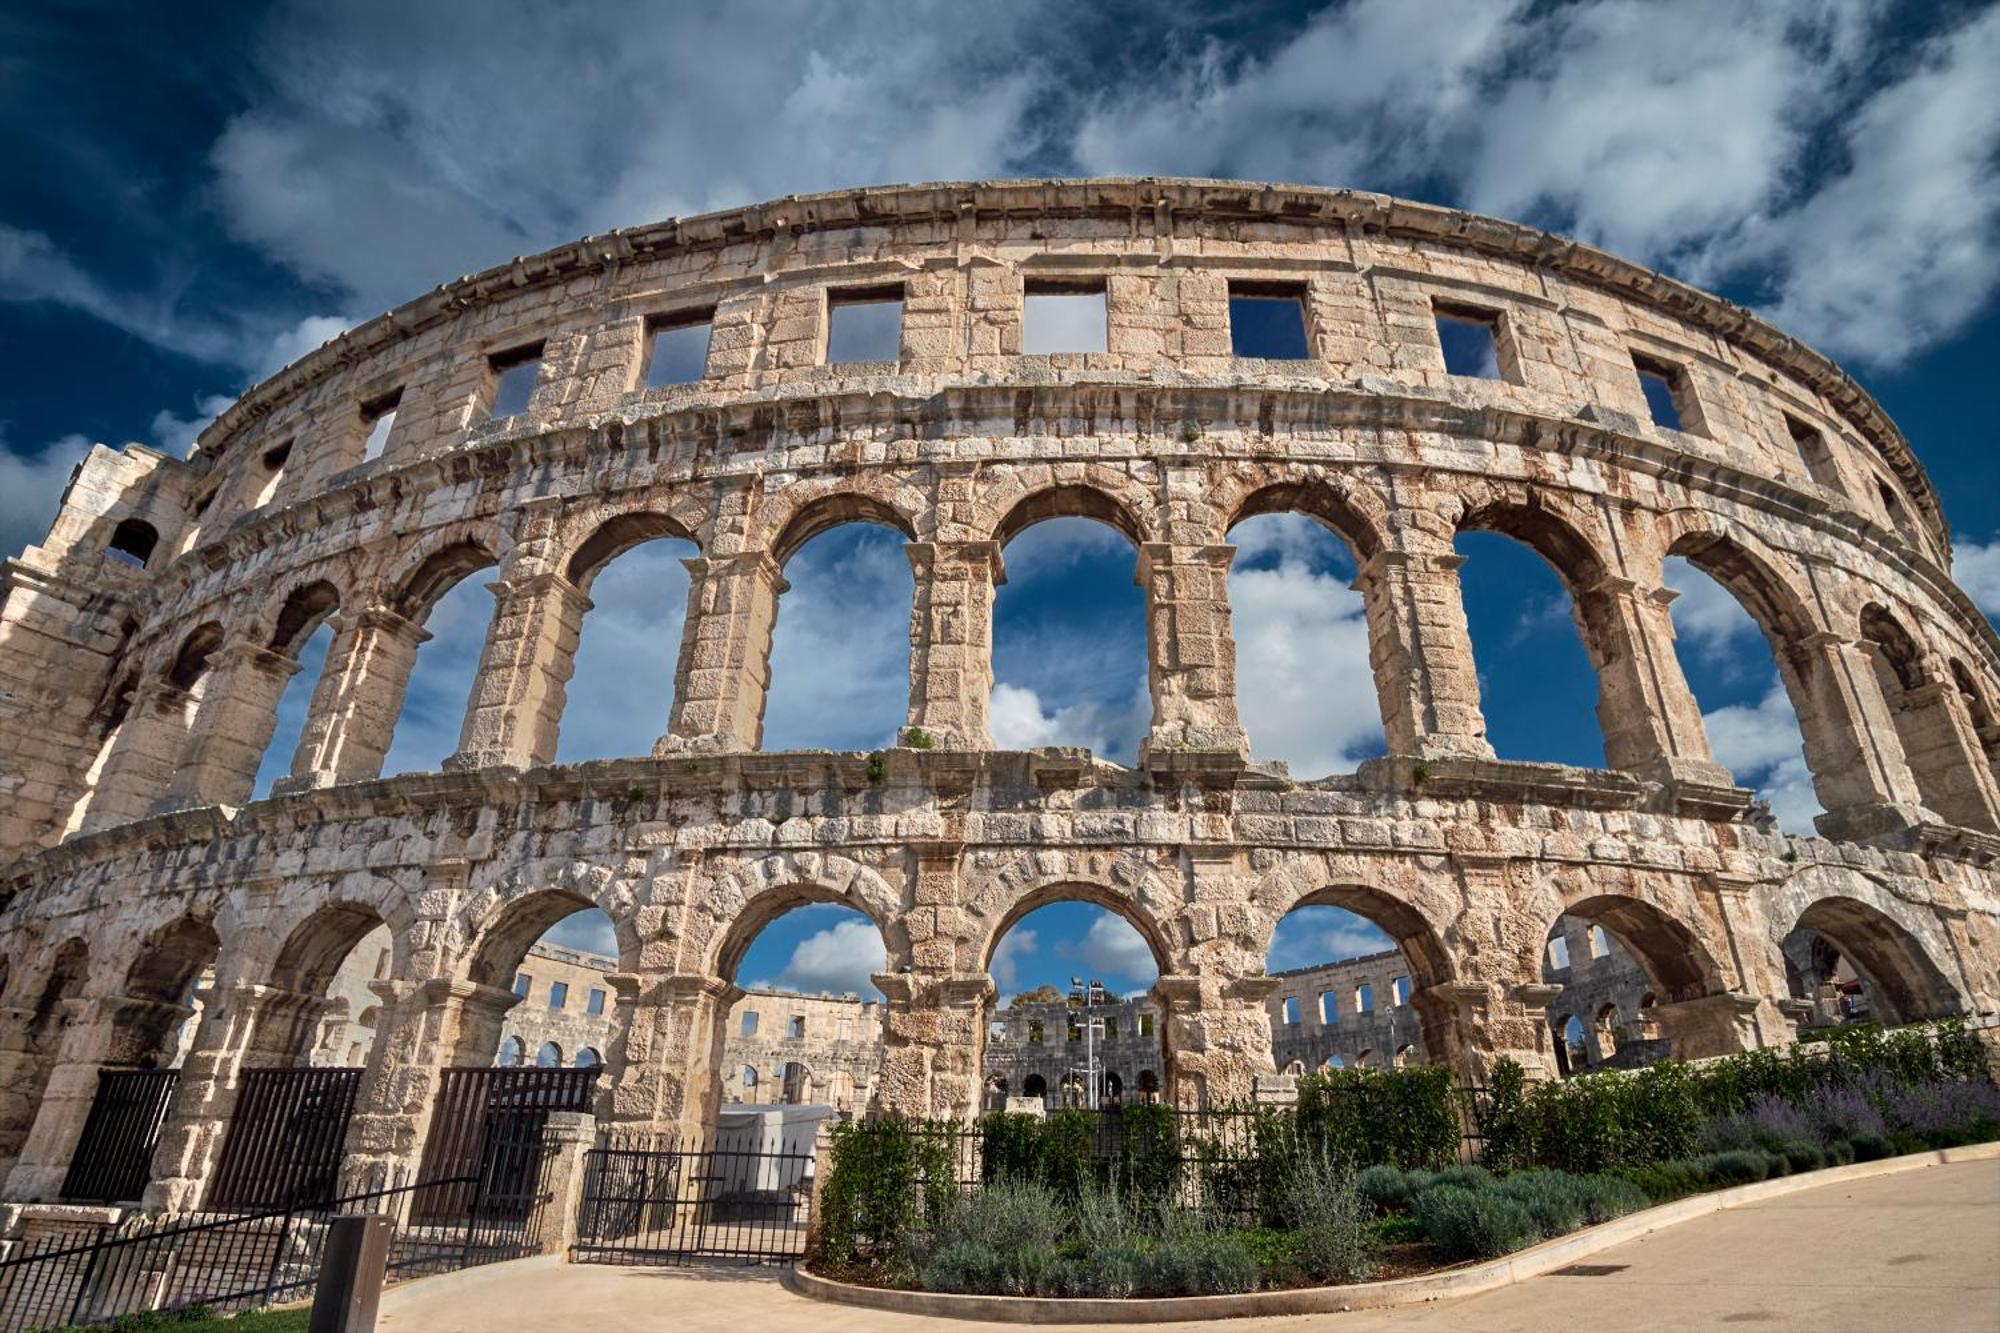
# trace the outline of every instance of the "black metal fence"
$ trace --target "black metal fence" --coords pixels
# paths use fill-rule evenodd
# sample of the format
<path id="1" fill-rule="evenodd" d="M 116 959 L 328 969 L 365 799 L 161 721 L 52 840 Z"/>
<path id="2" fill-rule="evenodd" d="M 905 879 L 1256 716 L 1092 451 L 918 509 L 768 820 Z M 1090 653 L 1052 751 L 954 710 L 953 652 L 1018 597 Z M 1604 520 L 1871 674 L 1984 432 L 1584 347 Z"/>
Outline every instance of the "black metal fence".
<path id="1" fill-rule="evenodd" d="M 577 1242 L 571 1257 L 580 1262 L 627 1264 L 672 1264 L 698 1260 L 731 1260 L 748 1263 L 783 1262 L 805 1254 L 813 1168 L 813 1141 L 767 1141 L 759 1130 L 721 1132 L 708 1139 L 630 1137 L 607 1141 L 587 1153 Z"/>
<path id="2" fill-rule="evenodd" d="M 542 1167 L 541 1137 L 550 1113 L 589 1111 L 601 1067 L 563 1068 L 462 1067 L 443 1070 L 429 1132 L 424 1147 L 419 1179 L 432 1180 L 479 1175 L 492 1181 L 495 1205 L 504 1198 L 524 1207 Z M 424 1200 L 427 1217 L 454 1218 L 465 1205 L 464 1196 L 439 1193 Z M 501 1168 L 512 1174 L 494 1175 Z"/>
<path id="3" fill-rule="evenodd" d="M 327 1199 L 336 1192 L 343 1144 L 362 1072 L 359 1068 L 244 1068 L 215 1176 L 203 1201 L 208 1208 L 234 1210 L 266 1209 Z"/>
<path id="4" fill-rule="evenodd" d="M 82 1239 L 72 1230 L 26 1242 L 0 1265 L 0 1333 L 109 1321 L 121 1315 L 201 1306 L 225 1313 L 305 1299 L 313 1293 L 329 1223 L 336 1215 L 366 1213 L 387 1215 L 395 1222 L 387 1269 L 391 1282 L 541 1253 L 551 1238 L 543 1233 L 545 1194 L 524 1212 L 513 1199 L 488 1207 L 482 1176 L 444 1179 L 343 1196 L 319 1204 L 232 1215 L 205 1214 L 132 1219 Z M 435 1197 L 448 1194 L 470 1200 L 462 1216 L 447 1224 L 421 1220 Z"/>
<path id="5" fill-rule="evenodd" d="M 100 1069 L 92 1104 L 63 1183 L 62 1199 L 78 1202 L 134 1202 L 140 1199 L 148 1182 L 151 1159 L 166 1118 L 179 1075 L 177 1070 Z"/>

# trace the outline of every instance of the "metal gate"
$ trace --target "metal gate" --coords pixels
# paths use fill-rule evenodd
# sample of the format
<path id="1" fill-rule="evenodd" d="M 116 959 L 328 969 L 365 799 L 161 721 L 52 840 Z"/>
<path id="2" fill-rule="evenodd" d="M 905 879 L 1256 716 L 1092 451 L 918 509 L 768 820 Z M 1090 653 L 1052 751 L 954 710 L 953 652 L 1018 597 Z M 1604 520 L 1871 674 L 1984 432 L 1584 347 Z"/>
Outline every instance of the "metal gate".
<path id="1" fill-rule="evenodd" d="M 165 1121 L 178 1078 L 178 1070 L 99 1069 L 97 1087 L 86 1122 L 63 1182 L 62 1197 L 70 1202 L 138 1202 L 149 1182 L 151 1159 Z"/>
<path id="2" fill-rule="evenodd" d="M 242 1071 L 235 1108 L 229 1122 L 217 1172 L 205 1199 L 205 1207 L 216 1210 L 251 1210 L 317 1204 L 335 1195 L 345 1138 L 362 1072 L 360 1068 L 248 1068 Z"/>
<path id="3" fill-rule="evenodd" d="M 669 1139 L 598 1147 L 588 1152 L 574 1261 L 622 1264 L 668 1264 L 703 1259 L 731 1259 L 748 1263 L 786 1262 L 804 1255 L 809 1219 L 813 1154 L 788 1150 L 781 1139 L 770 1143 L 753 1131 L 701 1144 Z"/>
<path id="4" fill-rule="evenodd" d="M 550 1112 L 589 1112 L 600 1068 L 458 1068 L 444 1069 L 419 1170 L 419 1183 L 457 1178 L 474 1182 L 428 1192 L 417 1205 L 423 1221 L 462 1217 L 476 1204 L 484 1216 L 525 1216 L 536 1204 L 543 1163 L 542 1132 Z"/>

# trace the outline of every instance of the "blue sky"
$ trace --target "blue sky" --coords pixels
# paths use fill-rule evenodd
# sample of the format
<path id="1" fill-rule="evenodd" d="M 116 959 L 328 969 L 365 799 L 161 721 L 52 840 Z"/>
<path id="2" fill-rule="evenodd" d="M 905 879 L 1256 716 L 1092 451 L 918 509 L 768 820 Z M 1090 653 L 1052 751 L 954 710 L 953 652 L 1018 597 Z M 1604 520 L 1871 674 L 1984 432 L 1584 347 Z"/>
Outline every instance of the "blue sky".
<path id="1" fill-rule="evenodd" d="M 207 6 L 15 3 L 0 15 L 0 358 L 0 546 L 39 539 L 68 470 L 91 441 L 141 441 L 179 453 L 228 397 L 339 331 L 448 278 L 595 231 L 796 192 L 886 181 L 1096 173 L 1242 176 L 1372 188 L 1497 213 L 1579 236 L 1743 301 L 1842 361 L 1900 421 L 1938 485 L 1955 538 L 1958 579 L 1991 614 L 2000 604 L 2000 495 L 1991 458 L 1991 368 L 2000 357 L 1999 11 L 1992 4 L 1814 0 L 1553 3 L 1456 0 L 1309 5 L 848 3 L 352 3 Z M 1074 743 L 1129 761 L 1145 722 L 1142 628 L 1130 546 L 1110 530 L 1072 519 L 1032 528 L 1012 544 L 996 617 L 994 731 L 1003 745 Z M 1381 746 L 1347 552 L 1308 523 L 1268 518 L 1241 527 L 1232 588 L 1252 746 L 1308 777 L 1349 769 Z M 766 744 L 870 748 L 888 741 L 903 716 L 909 572 L 893 532 L 857 526 L 822 535 L 793 560 L 778 630 Z M 1600 762 L 1593 684 L 1559 584 L 1539 559 L 1501 538 L 1468 535 L 1462 574 L 1491 735 L 1504 757 Z M 564 760 L 628 752 L 663 728 L 685 587 L 681 547 L 659 542 L 620 559 L 598 581 L 561 744 Z M 1767 649 L 1736 606 L 1693 571 L 1679 570 L 1679 644 L 1720 758 L 1802 832 L 1815 809 Z M 487 606 L 474 579 L 440 605 L 388 771 L 429 767 L 451 749 Z M 1149 964 L 1088 908 L 1025 920 L 1002 963 L 1023 987 L 1095 966 L 1121 990 L 1145 985 Z M 746 980 L 866 984 L 866 940 L 826 913 L 775 925 L 745 963 Z M 1380 937 L 1328 916 L 1288 928 L 1273 965 L 1301 966 L 1300 950 L 1380 947 Z M 270 771 L 282 769 L 317 662 L 311 649 L 284 711 Z"/>

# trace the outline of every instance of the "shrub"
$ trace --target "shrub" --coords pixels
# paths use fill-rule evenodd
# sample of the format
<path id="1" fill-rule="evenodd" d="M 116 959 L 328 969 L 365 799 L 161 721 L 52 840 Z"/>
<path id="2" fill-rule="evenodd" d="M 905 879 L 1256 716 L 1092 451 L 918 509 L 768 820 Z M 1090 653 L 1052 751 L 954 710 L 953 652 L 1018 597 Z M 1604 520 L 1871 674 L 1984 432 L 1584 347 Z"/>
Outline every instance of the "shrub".
<path id="1" fill-rule="evenodd" d="M 1145 1254 L 1140 1264 L 1139 1289 L 1149 1295 L 1197 1295 L 1234 1293 L 1255 1290 L 1260 1275 L 1256 1256 L 1237 1234 L 1223 1231 L 1199 1230 L 1163 1239 Z"/>
<path id="2" fill-rule="evenodd" d="M 1385 1247 L 1409 1243 L 1422 1240 L 1425 1234 L 1422 1225 L 1412 1214 L 1400 1213 L 1375 1218 L 1367 1225 L 1372 1244 L 1376 1247 Z"/>
<path id="3" fill-rule="evenodd" d="M 1429 1179 L 1428 1185 L 1446 1185 L 1477 1190 L 1486 1188 L 1492 1185 L 1494 1178 L 1491 1172 L 1482 1167 L 1473 1165 L 1454 1165 L 1432 1174 Z"/>
<path id="4" fill-rule="evenodd" d="M 1419 1180 L 1426 1187 L 1431 1181 L 1428 1173 L 1407 1173 L 1394 1165 L 1378 1164 L 1359 1172 L 1354 1179 L 1354 1187 L 1362 1197 L 1379 1208 L 1399 1208 L 1407 1204 Z"/>
<path id="5" fill-rule="evenodd" d="M 1315 1152 L 1301 1158 L 1283 1193 L 1282 1208 L 1285 1222 L 1292 1228 L 1298 1240 L 1297 1262 L 1304 1275 L 1318 1282 L 1338 1284 L 1360 1280 L 1370 1272 L 1368 1232 L 1365 1228 L 1373 1209 L 1354 1189 L 1353 1182 L 1328 1155 Z"/>
<path id="6" fill-rule="evenodd" d="M 1827 1165 L 1827 1156 L 1816 1144 L 1803 1140 L 1793 1140 L 1778 1144 L 1772 1151 L 1786 1161 L 1791 1172 L 1795 1174 L 1819 1169 Z"/>
<path id="7" fill-rule="evenodd" d="M 1647 1193 L 1631 1181 L 1614 1176 L 1601 1174 L 1584 1178 L 1577 1183 L 1585 1210 L 1585 1220 L 1593 1226 L 1648 1207 L 1650 1200 Z"/>
<path id="8" fill-rule="evenodd" d="M 1756 1182 L 1766 1178 L 1770 1170 L 1770 1162 L 1764 1153 L 1753 1150 L 1741 1150 L 1716 1154 L 1705 1160 L 1709 1180 L 1717 1186 L 1731 1186 Z"/>
<path id="9" fill-rule="evenodd" d="M 1060 1297 L 1128 1297 L 1140 1291 L 1145 1255 L 1137 1245 L 1125 1243 L 1074 1254 L 1064 1253 L 1050 1260 L 1041 1273 L 1039 1294 Z"/>
<path id="10" fill-rule="evenodd" d="M 981 1180 L 985 1183 L 1001 1179 L 1039 1179 L 1041 1172 L 1041 1117 L 995 1111 L 980 1120 L 981 1144 Z"/>
<path id="11" fill-rule="evenodd" d="M 842 1124 L 833 1128 L 829 1172 L 821 1188 L 816 1260 L 835 1266 L 863 1262 L 891 1272 L 908 1272 L 914 1265 L 914 1237 L 920 1227 L 947 1209 L 955 1192 L 949 1149 L 941 1138 L 916 1132 L 909 1123 L 899 1120 Z"/>
<path id="12" fill-rule="evenodd" d="M 1826 1145 L 1825 1152 L 1829 1165 L 1842 1166 L 1852 1164 L 1856 1159 L 1856 1152 L 1853 1144 L 1845 1139 L 1838 1139 Z"/>
<path id="13" fill-rule="evenodd" d="M 953 1197 L 932 1222 L 927 1247 L 948 1248 L 958 1244 L 983 1244 L 1008 1259 L 1018 1252 L 1045 1252 L 1053 1250 L 1063 1238 L 1069 1220 L 1066 1209 L 1049 1187 L 1033 1180 L 1002 1179 Z"/>
<path id="14" fill-rule="evenodd" d="M 1447 1258 L 1455 1260 L 1489 1258 L 1517 1250 L 1542 1239 L 1531 1216 L 1522 1204 L 1495 1191 L 1480 1191 L 1452 1185 L 1440 1185 L 1425 1191 L 1413 1200 L 1413 1210 L 1430 1242 Z"/>
<path id="15" fill-rule="evenodd" d="M 1449 1164 L 1456 1157 L 1462 1134 L 1453 1074 L 1447 1066 L 1433 1066 L 1403 1069 L 1328 1069 L 1301 1078 L 1296 1116 L 1299 1142 L 1333 1157 L 1341 1165 L 1355 1170 L 1384 1163 L 1409 1168 L 1433 1168 Z"/>
<path id="16" fill-rule="evenodd" d="M 1001 1294 L 1005 1289 L 1000 1256 L 993 1248 L 976 1242 L 955 1241 L 932 1251 L 921 1267 L 921 1283 L 926 1290 L 980 1294 Z"/>
<path id="17" fill-rule="evenodd" d="M 1496 1190 L 1524 1207 L 1543 1236 L 1563 1235 L 1582 1226 L 1586 1215 L 1586 1204 L 1577 1178 L 1558 1171 L 1535 1169 L 1510 1175 L 1499 1182 Z"/>
<path id="18" fill-rule="evenodd" d="M 1884 1159 L 1895 1154 L 1896 1149 L 1887 1137 L 1880 1133 L 1865 1133 L 1852 1136 L 1850 1143 L 1856 1161 L 1864 1162 Z"/>

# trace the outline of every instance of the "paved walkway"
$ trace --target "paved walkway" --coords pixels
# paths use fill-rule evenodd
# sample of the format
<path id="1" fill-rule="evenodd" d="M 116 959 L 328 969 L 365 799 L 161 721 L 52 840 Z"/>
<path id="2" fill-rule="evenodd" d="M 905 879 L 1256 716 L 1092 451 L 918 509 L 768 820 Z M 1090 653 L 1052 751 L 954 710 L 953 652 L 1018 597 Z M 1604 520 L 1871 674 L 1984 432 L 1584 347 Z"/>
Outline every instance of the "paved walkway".
<path id="1" fill-rule="evenodd" d="M 1464 1300 L 1390 1311 L 1143 1326 L 1186 1333 L 1248 1333 L 1252 1330 L 1450 1330 L 1483 1333 L 1743 1328 L 1837 1333 L 1885 1330 L 1990 1333 L 2000 1330 L 2000 1160 L 1913 1170 L 1843 1186 L 1828 1186 L 1696 1219 L 1590 1256 L 1588 1264 L 1621 1266 L 1603 1277 L 1547 1276 Z M 932 1320 L 819 1303 L 791 1294 L 768 1271 L 733 1269 L 624 1269 L 529 1262 L 396 1288 L 386 1295 L 379 1327 L 389 1333 L 623 1333 L 628 1330 L 740 1333 L 907 1333 L 919 1329 L 973 1330 L 1027 1327 Z"/>

